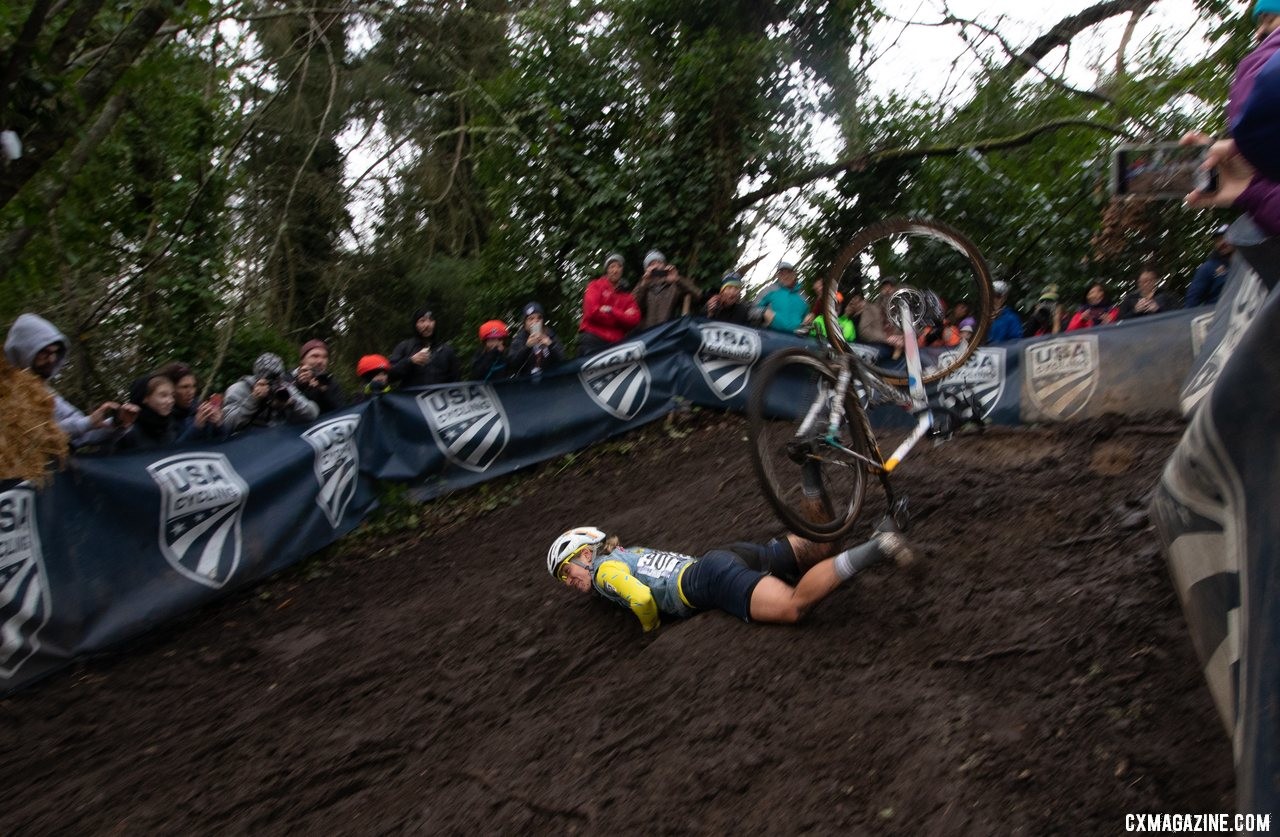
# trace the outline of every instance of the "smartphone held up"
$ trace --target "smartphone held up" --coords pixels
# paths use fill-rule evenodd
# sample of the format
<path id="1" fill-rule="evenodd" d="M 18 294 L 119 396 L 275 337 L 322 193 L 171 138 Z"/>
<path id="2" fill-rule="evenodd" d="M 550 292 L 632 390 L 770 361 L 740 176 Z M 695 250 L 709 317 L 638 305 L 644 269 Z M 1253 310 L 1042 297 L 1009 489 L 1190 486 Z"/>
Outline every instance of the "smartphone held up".
<path id="1" fill-rule="evenodd" d="M 1129 195 L 1157 199 L 1183 199 L 1192 191 L 1211 193 L 1218 190 L 1218 178 L 1216 169 L 1201 170 L 1201 165 L 1209 149 L 1208 145 L 1195 145 L 1183 146 L 1175 142 L 1142 145 L 1132 144 L 1121 145 L 1113 153 L 1111 175 L 1112 192 L 1116 195 Z"/>

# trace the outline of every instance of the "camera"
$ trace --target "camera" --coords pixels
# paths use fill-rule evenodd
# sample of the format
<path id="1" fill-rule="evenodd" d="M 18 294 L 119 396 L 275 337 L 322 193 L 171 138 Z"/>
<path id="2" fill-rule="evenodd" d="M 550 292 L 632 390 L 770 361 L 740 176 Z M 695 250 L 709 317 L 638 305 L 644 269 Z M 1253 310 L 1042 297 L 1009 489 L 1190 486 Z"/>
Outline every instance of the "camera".
<path id="1" fill-rule="evenodd" d="M 1131 195 L 1162 199 L 1182 199 L 1193 190 L 1209 193 L 1218 190 L 1218 175 L 1216 170 L 1200 171 L 1200 166 L 1209 148 L 1204 145 L 1182 146 L 1177 143 L 1157 143 L 1144 145 L 1123 145 L 1115 150 L 1112 161 L 1111 184 L 1113 195 Z"/>
<path id="2" fill-rule="evenodd" d="M 327 372 L 319 372 L 313 374 L 313 379 L 318 385 L 327 386 L 332 382 L 332 375 Z"/>
<path id="3" fill-rule="evenodd" d="M 656 278 L 666 278 L 669 274 L 670 269 L 667 266 L 662 268 L 657 268 L 652 271 L 652 276 Z"/>

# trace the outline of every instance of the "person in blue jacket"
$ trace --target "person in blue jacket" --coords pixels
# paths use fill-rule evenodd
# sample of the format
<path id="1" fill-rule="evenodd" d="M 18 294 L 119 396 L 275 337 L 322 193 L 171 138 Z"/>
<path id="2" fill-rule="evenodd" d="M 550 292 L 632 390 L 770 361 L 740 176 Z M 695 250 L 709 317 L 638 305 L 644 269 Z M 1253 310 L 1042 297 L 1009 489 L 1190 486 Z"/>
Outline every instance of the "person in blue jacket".
<path id="1" fill-rule="evenodd" d="M 1234 247 L 1226 238 L 1228 225 L 1223 224 L 1214 231 L 1214 251 L 1210 258 L 1198 267 L 1188 287 L 1184 302 L 1184 308 L 1215 304 L 1220 296 L 1224 287 Z"/>
<path id="2" fill-rule="evenodd" d="M 1016 312 L 1006 306 L 1006 302 L 1010 288 L 1008 283 L 1002 280 L 996 280 L 992 285 L 994 294 L 992 303 L 993 311 L 992 321 L 987 334 L 987 345 L 1020 339 L 1024 336 L 1022 323 Z"/>

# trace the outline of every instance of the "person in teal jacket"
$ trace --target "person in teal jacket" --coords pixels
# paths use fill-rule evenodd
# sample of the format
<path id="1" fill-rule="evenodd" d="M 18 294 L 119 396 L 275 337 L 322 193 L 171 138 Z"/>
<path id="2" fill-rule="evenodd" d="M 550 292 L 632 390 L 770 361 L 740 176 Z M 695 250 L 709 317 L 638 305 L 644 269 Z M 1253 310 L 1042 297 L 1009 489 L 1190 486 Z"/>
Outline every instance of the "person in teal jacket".
<path id="1" fill-rule="evenodd" d="M 807 299 L 797 286 L 798 276 L 794 266 L 789 262 L 783 261 L 778 264 L 775 285 L 758 299 L 757 307 L 763 310 L 763 321 L 768 328 L 793 334 L 807 325 L 806 319 L 809 313 L 809 304 Z"/>

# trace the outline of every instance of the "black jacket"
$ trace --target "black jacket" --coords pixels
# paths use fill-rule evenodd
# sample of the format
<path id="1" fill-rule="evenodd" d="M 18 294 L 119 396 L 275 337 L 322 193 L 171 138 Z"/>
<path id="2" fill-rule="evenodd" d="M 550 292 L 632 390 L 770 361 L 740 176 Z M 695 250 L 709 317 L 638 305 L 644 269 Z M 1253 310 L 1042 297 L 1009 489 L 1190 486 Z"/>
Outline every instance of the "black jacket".
<path id="1" fill-rule="evenodd" d="M 438 343 L 415 336 L 399 343 L 388 358 L 392 366 L 389 379 L 399 388 L 416 387 L 461 380 L 460 364 L 455 351 L 448 343 Z M 415 364 L 411 359 L 421 348 L 431 348 L 431 356 L 424 365 Z"/>

